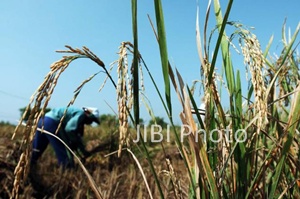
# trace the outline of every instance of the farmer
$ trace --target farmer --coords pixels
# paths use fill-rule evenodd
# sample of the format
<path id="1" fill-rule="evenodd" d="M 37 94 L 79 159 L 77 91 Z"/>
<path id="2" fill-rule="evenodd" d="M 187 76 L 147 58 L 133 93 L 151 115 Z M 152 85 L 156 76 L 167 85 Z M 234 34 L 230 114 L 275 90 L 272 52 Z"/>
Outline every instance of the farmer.
<path id="1" fill-rule="evenodd" d="M 55 135 L 55 133 L 63 116 L 64 118 L 58 131 L 56 135 L 64 141 L 73 151 L 77 151 L 84 158 L 90 155 L 86 150 L 84 145 L 82 141 L 82 137 L 84 133 L 84 124 L 89 125 L 94 122 L 100 125 L 99 116 L 99 112 L 97 108 L 85 107 L 81 108 L 69 107 L 62 107 L 60 108 L 55 108 L 45 114 L 45 116 L 39 120 L 38 125 L 38 129 L 43 129 Z M 55 152 L 56 156 L 58 160 L 58 164 L 66 168 L 72 168 L 74 165 L 73 157 L 69 150 L 65 147 L 63 143 L 56 138 L 50 135 L 37 130 L 35 136 L 33 140 L 33 148 L 31 160 L 31 164 L 35 165 L 40 157 L 43 153 L 47 146 L 49 142 L 52 146 Z"/>

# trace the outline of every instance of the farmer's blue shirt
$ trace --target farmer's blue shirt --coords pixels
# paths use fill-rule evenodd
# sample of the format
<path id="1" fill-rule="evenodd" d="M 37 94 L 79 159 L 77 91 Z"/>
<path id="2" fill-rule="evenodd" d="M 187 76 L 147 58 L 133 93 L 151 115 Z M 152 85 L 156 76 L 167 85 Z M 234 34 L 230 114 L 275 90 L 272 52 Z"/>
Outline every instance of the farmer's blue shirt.
<path id="1" fill-rule="evenodd" d="M 84 120 L 86 116 L 84 110 L 80 108 L 70 107 L 69 106 L 67 111 L 66 112 L 67 107 L 63 107 L 59 108 L 55 108 L 53 109 L 49 112 L 45 114 L 45 117 L 47 117 L 52 119 L 57 122 L 57 126 L 58 125 L 62 117 L 64 116 L 61 126 L 58 132 L 58 136 L 63 139 L 63 141 L 69 145 L 69 147 L 73 148 L 77 148 L 81 150 L 82 151 L 84 150 L 84 146 L 82 140 L 82 136 L 84 132 Z"/>
<path id="2" fill-rule="evenodd" d="M 83 122 L 85 115 L 84 110 L 80 108 L 70 107 L 68 109 L 66 113 L 67 114 L 65 114 L 66 108 L 67 107 L 62 107 L 60 108 L 55 108 L 53 109 L 49 112 L 45 114 L 45 116 L 51 118 L 59 123 L 62 117 L 65 115 L 65 116 L 62 122 L 61 130 L 62 130 L 67 133 L 78 131 Z"/>

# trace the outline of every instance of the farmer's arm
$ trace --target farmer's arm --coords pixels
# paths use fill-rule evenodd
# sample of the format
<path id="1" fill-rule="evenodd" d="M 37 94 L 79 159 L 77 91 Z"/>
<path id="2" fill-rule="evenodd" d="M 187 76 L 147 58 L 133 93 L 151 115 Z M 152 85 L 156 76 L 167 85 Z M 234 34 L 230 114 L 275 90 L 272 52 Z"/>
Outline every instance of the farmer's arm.
<path id="1" fill-rule="evenodd" d="M 89 155 L 88 154 L 88 153 L 85 149 L 85 147 L 82 140 L 82 137 L 84 133 L 84 125 L 83 121 L 84 119 L 84 115 L 78 114 L 77 114 L 69 120 L 65 127 L 66 134 L 68 135 L 70 142 L 70 147 L 74 150 L 78 150 L 85 156 Z"/>

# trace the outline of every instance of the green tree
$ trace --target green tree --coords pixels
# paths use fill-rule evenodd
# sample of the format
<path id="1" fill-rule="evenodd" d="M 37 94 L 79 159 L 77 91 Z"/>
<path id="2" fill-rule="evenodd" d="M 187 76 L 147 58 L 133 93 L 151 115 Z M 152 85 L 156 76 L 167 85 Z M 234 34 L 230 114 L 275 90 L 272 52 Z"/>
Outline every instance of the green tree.
<path id="1" fill-rule="evenodd" d="M 27 107 L 24 107 L 19 109 L 20 113 L 21 118 L 22 117 Z M 29 117 L 31 112 L 31 107 L 28 112 L 26 114 L 24 118 L 25 121 L 27 121 Z M 46 108 L 45 111 L 46 114 L 48 112 L 52 109 L 50 108 Z"/>
<path id="2" fill-rule="evenodd" d="M 144 125 L 145 122 L 144 121 L 142 118 L 139 118 L 139 123 L 140 125 Z"/>
<path id="3" fill-rule="evenodd" d="M 163 117 L 155 117 L 155 118 L 150 120 L 149 122 L 149 126 L 155 124 L 161 126 L 163 128 L 167 127 L 167 123 L 165 122 Z"/>
<path id="4" fill-rule="evenodd" d="M 99 118 L 101 123 L 102 124 L 110 127 L 112 126 L 116 126 L 118 124 L 118 120 L 116 115 L 108 114 L 102 114 L 102 116 L 101 114 Z"/>

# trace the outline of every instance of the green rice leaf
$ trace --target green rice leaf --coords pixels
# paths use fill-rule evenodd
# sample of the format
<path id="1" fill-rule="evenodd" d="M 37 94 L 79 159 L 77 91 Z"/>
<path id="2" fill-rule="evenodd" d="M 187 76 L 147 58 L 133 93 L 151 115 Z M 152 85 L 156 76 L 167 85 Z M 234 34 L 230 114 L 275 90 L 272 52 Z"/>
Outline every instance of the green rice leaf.
<path id="1" fill-rule="evenodd" d="M 162 68 L 164 80 L 165 88 L 165 94 L 168 110 L 169 108 L 169 117 L 172 117 L 171 95 L 170 88 L 169 71 L 168 60 L 167 43 L 166 38 L 166 34 L 164 22 L 164 18 L 163 13 L 162 4 L 160 0 L 154 0 L 155 5 L 155 9 L 157 26 L 158 40 L 160 52 Z"/>

